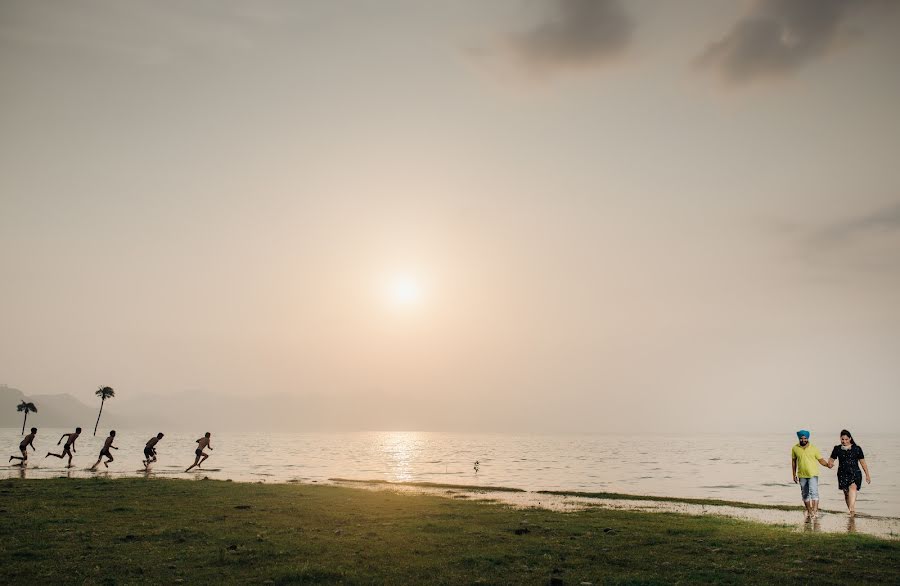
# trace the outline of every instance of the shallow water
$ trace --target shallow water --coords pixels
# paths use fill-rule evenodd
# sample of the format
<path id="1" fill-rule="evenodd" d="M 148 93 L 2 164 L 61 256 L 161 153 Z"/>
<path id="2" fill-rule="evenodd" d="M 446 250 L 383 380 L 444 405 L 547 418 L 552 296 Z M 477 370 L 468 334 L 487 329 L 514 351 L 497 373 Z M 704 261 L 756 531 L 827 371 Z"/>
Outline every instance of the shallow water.
<path id="1" fill-rule="evenodd" d="M 845 512 L 822 512 L 814 519 L 806 518 L 804 512 L 773 509 L 758 509 L 733 506 L 625 499 L 594 498 L 581 496 L 544 494 L 535 492 L 514 492 L 459 488 L 413 486 L 400 484 L 372 484 L 338 481 L 337 484 L 376 490 L 384 490 L 416 494 L 430 494 L 450 498 L 488 500 L 520 508 L 541 508 L 560 511 L 576 511 L 594 507 L 621 510 L 677 513 L 697 516 L 712 515 L 787 527 L 799 532 L 859 533 L 891 539 L 900 539 L 900 518 L 859 515 L 851 517 Z"/>
<path id="2" fill-rule="evenodd" d="M 799 489 L 790 479 L 790 449 L 794 442 L 793 434 L 744 436 L 705 435 L 635 436 L 611 435 L 530 435 L 416 432 L 297 433 L 213 433 L 211 457 L 200 472 L 183 473 L 192 462 L 198 434 L 169 433 L 158 444 L 159 461 L 151 468 L 154 475 L 188 478 L 204 477 L 242 481 L 285 482 L 326 482 L 333 478 L 403 482 L 426 482 L 520 488 L 527 491 L 554 490 L 608 492 L 688 498 L 710 498 L 765 504 L 800 504 Z M 873 478 L 873 484 L 865 485 L 859 496 L 857 511 L 872 516 L 900 518 L 900 466 L 896 463 L 900 452 L 900 434 L 874 434 L 860 438 Z M 2 477 L 46 478 L 60 476 L 85 477 L 99 474 L 85 470 L 95 462 L 105 435 L 81 434 L 73 467 L 67 471 L 64 460 L 43 457 L 48 450 L 61 451 L 56 442 L 65 429 L 40 429 L 35 442 L 37 449 L 25 470 L 8 466 L 0 471 Z M 142 446 L 156 431 L 119 430 L 113 464 L 98 473 L 112 477 L 141 475 Z M 842 493 L 837 489 L 836 470 L 822 469 L 820 479 L 821 507 L 838 511 L 845 510 Z M 0 442 L 10 454 L 18 454 L 19 429 L 0 429 Z M 836 439 L 828 443 L 821 436 L 813 440 L 827 458 Z M 477 473 L 472 466 L 476 459 L 480 464 Z M 820 523 L 830 523 L 827 514 Z"/>

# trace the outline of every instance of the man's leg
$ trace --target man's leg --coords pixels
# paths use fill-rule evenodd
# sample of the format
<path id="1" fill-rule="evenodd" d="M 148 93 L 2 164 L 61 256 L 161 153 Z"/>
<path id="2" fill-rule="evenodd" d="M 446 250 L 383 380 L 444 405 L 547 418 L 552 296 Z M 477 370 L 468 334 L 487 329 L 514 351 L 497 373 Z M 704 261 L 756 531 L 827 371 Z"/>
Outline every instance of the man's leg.
<path id="1" fill-rule="evenodd" d="M 811 507 L 811 503 L 809 497 L 809 478 L 803 478 L 799 478 L 799 483 L 801 491 L 801 495 L 804 505 L 806 509 L 806 515 L 808 519 L 812 513 Z"/>
<path id="2" fill-rule="evenodd" d="M 818 477 L 814 476 L 809 479 L 809 496 L 811 504 L 812 514 L 814 518 L 818 515 L 819 498 L 818 483 Z"/>
<path id="3" fill-rule="evenodd" d="M 205 453 L 203 453 L 199 463 L 198 462 L 198 466 L 202 466 L 202 464 L 207 458 L 208 460 L 209 455 Z"/>
<path id="4" fill-rule="evenodd" d="M 197 466 L 200 460 L 200 456 L 196 454 L 194 463 L 188 467 L 185 471 L 186 472 Z"/>

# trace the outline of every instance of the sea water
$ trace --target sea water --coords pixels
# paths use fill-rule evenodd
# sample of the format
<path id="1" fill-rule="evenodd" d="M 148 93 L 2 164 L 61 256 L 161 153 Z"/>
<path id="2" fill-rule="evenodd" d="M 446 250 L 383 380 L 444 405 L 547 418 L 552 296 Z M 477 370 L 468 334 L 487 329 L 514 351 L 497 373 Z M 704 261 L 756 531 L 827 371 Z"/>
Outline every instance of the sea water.
<path id="1" fill-rule="evenodd" d="M 790 449 L 797 442 L 792 434 L 764 435 L 643 435 L 442 433 L 438 432 L 256 433 L 212 432 L 210 457 L 199 470 L 183 472 L 194 460 L 195 441 L 205 429 L 195 434 L 169 433 L 157 444 L 158 460 L 149 473 L 166 477 L 226 479 L 253 482 L 329 482 L 334 478 L 510 487 L 531 491 L 556 490 L 717 499 L 764 504 L 801 505 L 799 488 L 791 480 Z M 118 430 L 114 462 L 106 469 L 101 462 L 97 473 L 86 470 L 95 463 L 106 435 L 105 429 L 95 437 L 87 430 L 77 441 L 73 468 L 66 469 L 66 460 L 44 457 L 47 451 L 62 452 L 56 441 L 68 430 L 41 428 L 34 442 L 38 451 L 31 453 L 26 469 L 5 465 L 2 478 L 90 477 L 98 473 L 112 477 L 142 475 L 143 445 L 157 430 Z M 873 482 L 859 493 L 857 511 L 870 515 L 900 518 L 900 434 L 860 434 L 857 439 L 865 452 Z M 821 508 L 844 511 L 843 493 L 837 489 L 836 469 L 820 468 Z M 18 455 L 20 429 L 0 429 L 0 464 L 10 455 Z M 839 438 L 814 435 L 813 440 L 826 459 Z"/>

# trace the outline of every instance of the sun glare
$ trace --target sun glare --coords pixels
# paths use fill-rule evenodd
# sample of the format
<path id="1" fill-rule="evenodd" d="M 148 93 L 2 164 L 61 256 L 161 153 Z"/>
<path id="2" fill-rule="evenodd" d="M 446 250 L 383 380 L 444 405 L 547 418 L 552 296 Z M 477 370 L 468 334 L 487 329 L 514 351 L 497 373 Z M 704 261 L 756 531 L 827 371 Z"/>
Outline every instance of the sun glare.
<path id="1" fill-rule="evenodd" d="M 388 299 L 395 305 L 400 306 L 409 306 L 417 304 L 421 301 L 422 293 L 422 288 L 420 282 L 414 276 L 406 274 L 399 274 L 393 276 L 390 281 L 387 290 Z"/>

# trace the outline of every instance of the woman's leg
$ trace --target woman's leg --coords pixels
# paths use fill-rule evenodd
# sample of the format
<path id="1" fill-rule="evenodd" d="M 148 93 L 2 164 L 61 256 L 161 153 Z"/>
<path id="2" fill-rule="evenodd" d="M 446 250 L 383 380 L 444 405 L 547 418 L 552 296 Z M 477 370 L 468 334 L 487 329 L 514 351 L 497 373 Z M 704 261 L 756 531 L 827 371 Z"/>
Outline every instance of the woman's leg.
<path id="1" fill-rule="evenodd" d="M 845 502 L 848 508 L 849 511 L 850 509 L 850 504 L 849 495 L 849 491 L 847 490 L 842 491 L 844 492 Z"/>
<path id="2" fill-rule="evenodd" d="M 850 514 L 855 514 L 855 504 L 857 496 L 857 487 L 855 483 L 850 485 L 848 492 L 848 497 L 847 501 Z"/>

